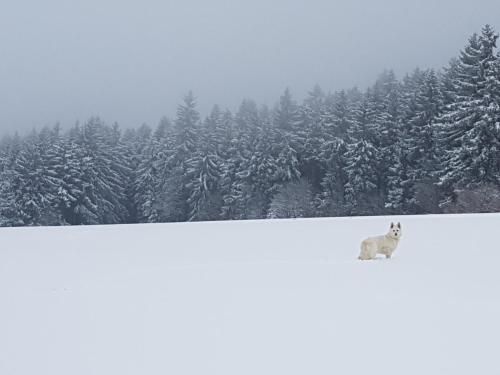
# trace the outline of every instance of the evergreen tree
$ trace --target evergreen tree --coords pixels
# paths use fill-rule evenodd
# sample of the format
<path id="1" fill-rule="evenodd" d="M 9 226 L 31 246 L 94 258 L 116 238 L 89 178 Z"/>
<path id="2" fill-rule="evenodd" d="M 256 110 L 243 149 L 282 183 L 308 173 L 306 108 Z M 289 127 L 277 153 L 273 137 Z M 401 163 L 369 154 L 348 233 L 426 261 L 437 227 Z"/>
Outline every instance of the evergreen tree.
<path id="1" fill-rule="evenodd" d="M 440 172 L 440 184 L 443 188 L 449 200 L 455 199 L 454 190 L 458 187 L 468 187 L 479 184 L 500 184 L 500 143 L 498 135 L 498 125 L 500 117 L 499 102 L 499 58 L 495 53 L 496 43 L 498 37 L 490 26 L 486 26 L 479 37 L 476 33 L 470 38 L 467 46 L 461 53 L 456 69 L 456 76 L 453 81 L 456 99 L 453 103 L 447 106 L 441 119 L 441 146 L 446 150 L 442 158 L 442 168 Z"/>
<path id="2" fill-rule="evenodd" d="M 299 157 L 299 163 L 301 175 L 307 178 L 311 183 L 315 192 L 320 190 L 320 184 L 324 174 L 322 161 L 318 152 L 324 144 L 326 135 L 324 123 L 326 110 L 325 99 L 325 95 L 320 87 L 317 84 L 304 101 L 303 105 L 299 108 L 298 133 L 296 139 L 298 146 L 294 148 L 298 151 Z"/>
<path id="3" fill-rule="evenodd" d="M 274 126 L 281 131 L 289 133 L 293 132 L 296 128 L 297 123 L 299 119 L 298 116 L 298 107 L 297 103 L 293 99 L 290 91 L 288 87 L 280 98 L 279 104 L 276 108 L 274 112 L 273 121 Z"/>
<path id="4" fill-rule="evenodd" d="M 190 221 L 210 220 L 217 220 L 220 216 L 220 208 L 222 204 L 222 197 L 219 189 L 220 173 L 221 175 L 220 165 L 216 155 L 206 150 L 198 153 L 188 161 L 188 165 L 187 174 L 190 182 L 185 186 L 190 192 L 188 203 L 190 207 L 189 218 Z"/>
<path id="5" fill-rule="evenodd" d="M 221 182 L 222 168 L 222 159 L 219 155 L 227 141 L 224 137 L 227 133 L 227 129 L 224 128 L 223 115 L 218 106 L 215 106 L 210 115 L 205 121 L 199 132 L 199 142 L 197 146 L 197 151 L 193 157 L 188 160 L 188 165 L 186 170 L 188 183 L 186 187 L 190 194 L 188 202 L 190 210 L 189 217 L 189 221 L 210 220 L 215 220 L 220 218 L 222 202 Z"/>
<path id="6" fill-rule="evenodd" d="M 92 118 L 81 127 L 77 125 L 72 131 L 72 135 L 65 155 L 62 191 L 63 198 L 66 202 L 65 219 L 72 224 L 94 224 L 99 223 L 106 224 L 119 223 L 123 222 L 127 216 L 127 209 L 125 205 L 125 183 L 127 179 L 123 176 L 129 171 L 123 157 L 111 147 L 113 142 L 117 142 L 116 135 L 97 118 Z"/>
<path id="7" fill-rule="evenodd" d="M 335 141 L 329 142 L 323 151 L 323 156 L 325 164 L 326 173 L 321 183 L 322 190 L 318 198 L 320 213 L 326 216 L 340 216 L 348 213 L 348 208 L 345 199 L 345 187 L 348 182 L 346 158 L 349 145 L 340 138 Z"/>
<path id="8" fill-rule="evenodd" d="M 384 199 L 383 194 L 379 188 L 379 182 L 378 173 L 380 160 L 378 151 L 373 145 L 366 141 L 360 141 L 350 146 L 345 156 L 346 162 L 345 172 L 347 176 L 348 181 L 345 186 L 345 193 L 346 207 L 350 215 L 371 215 L 380 213 L 380 206 Z"/>
<path id="9" fill-rule="evenodd" d="M 354 119 L 353 117 L 354 113 L 352 109 L 353 104 L 347 93 L 345 91 L 341 91 L 334 94 L 331 99 L 331 104 L 328 113 L 329 121 L 325 121 L 325 131 L 330 134 L 331 137 L 340 139 L 347 141 L 349 131 L 353 125 Z"/>
<path id="10" fill-rule="evenodd" d="M 190 190 L 191 185 L 190 176 L 187 169 L 192 168 L 188 161 L 196 154 L 198 141 L 197 132 L 199 129 L 199 114 L 196 108 L 196 102 L 193 94 L 190 92 L 184 97 L 183 104 L 179 105 L 177 111 L 177 117 L 175 123 L 175 140 L 172 155 L 169 159 L 169 164 L 164 181 L 163 197 L 162 201 L 164 213 L 170 221 L 185 221 L 189 219 L 191 210 L 189 206 L 189 201 L 192 194 Z"/>
<path id="11" fill-rule="evenodd" d="M 62 223 L 57 210 L 57 201 L 56 196 L 59 183 L 57 176 L 51 165 L 54 161 L 48 158 L 50 148 L 55 147 L 50 140 L 48 129 L 44 129 L 40 135 L 34 131 L 25 142 L 16 158 L 9 180 L 10 189 L 13 195 L 13 207 L 15 211 L 16 218 L 15 222 L 23 223 L 21 225 L 56 225 Z"/>
<path id="12" fill-rule="evenodd" d="M 403 163 L 401 189 L 403 196 L 401 210 L 405 213 L 417 214 L 425 211 L 426 204 L 418 199 L 418 190 L 424 189 L 429 192 L 435 190 L 436 176 L 439 160 L 436 129 L 436 122 L 443 109 L 444 103 L 442 92 L 442 86 L 436 73 L 432 70 L 422 71 L 417 69 L 411 77 L 407 77 L 403 90 L 404 94 L 404 106 L 405 110 L 404 119 L 406 129 L 403 144 L 406 163 Z"/>
<path id="13" fill-rule="evenodd" d="M 18 215 L 15 204 L 15 191 L 13 187 L 13 181 L 14 173 L 13 169 L 16 163 L 17 158 L 21 150 L 22 143 L 17 131 L 13 137 L 7 136 L 3 137 L 0 147 L 0 226 L 11 226 L 24 225 Z"/>
<path id="14" fill-rule="evenodd" d="M 176 137 L 174 155 L 176 165 L 183 165 L 196 149 L 197 139 L 197 131 L 199 119 L 199 114 L 196 108 L 196 103 L 195 98 L 192 92 L 190 92 L 184 97 L 183 104 L 179 105 L 177 111 L 177 117 L 175 123 L 175 139 Z"/>
<path id="15" fill-rule="evenodd" d="M 293 181 L 291 181 L 279 187 L 277 192 L 271 202 L 268 217 L 271 218 L 299 218 L 308 217 L 313 214 L 313 196 L 310 184 L 304 179 Z"/>
<path id="16" fill-rule="evenodd" d="M 133 195 L 135 206 L 137 209 L 137 218 L 139 222 L 150 222 L 152 223 L 161 221 L 162 215 L 160 211 L 161 204 L 160 200 L 162 189 L 162 172 L 165 161 L 162 157 L 163 155 L 160 150 L 161 144 L 157 137 L 150 139 L 149 145 L 144 150 L 139 164 L 136 169 L 135 173 Z"/>

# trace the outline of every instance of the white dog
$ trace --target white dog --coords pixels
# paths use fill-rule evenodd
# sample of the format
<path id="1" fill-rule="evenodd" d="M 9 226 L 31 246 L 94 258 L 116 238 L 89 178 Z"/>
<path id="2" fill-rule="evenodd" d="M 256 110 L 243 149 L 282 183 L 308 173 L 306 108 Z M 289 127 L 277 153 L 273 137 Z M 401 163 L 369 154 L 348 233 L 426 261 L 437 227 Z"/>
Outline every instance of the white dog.
<path id="1" fill-rule="evenodd" d="M 363 260 L 370 260 L 375 259 L 378 253 L 386 256 L 386 258 L 390 258 L 397 247 L 402 234 L 400 222 L 396 224 L 392 223 L 391 224 L 389 231 L 386 235 L 370 237 L 361 242 L 361 252 L 358 259 Z"/>

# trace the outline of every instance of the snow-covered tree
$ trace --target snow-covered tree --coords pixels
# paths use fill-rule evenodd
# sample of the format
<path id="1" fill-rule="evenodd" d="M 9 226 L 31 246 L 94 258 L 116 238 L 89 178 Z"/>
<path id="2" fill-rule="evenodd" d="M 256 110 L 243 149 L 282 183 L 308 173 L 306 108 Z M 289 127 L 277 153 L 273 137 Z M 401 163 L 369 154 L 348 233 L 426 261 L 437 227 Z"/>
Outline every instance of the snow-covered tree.
<path id="1" fill-rule="evenodd" d="M 489 25 L 482 29 L 481 35 L 473 35 L 459 57 L 453 82 L 455 93 L 455 101 L 447 106 L 441 119 L 441 127 L 440 132 L 441 146 L 445 150 L 442 156 L 442 168 L 440 172 L 440 184 L 446 192 L 449 199 L 455 199 L 454 190 L 478 184 L 500 184 L 500 143 L 499 139 L 500 107 L 499 103 L 500 91 L 499 57 L 495 53 L 496 44 L 498 36 Z"/>
<path id="2" fill-rule="evenodd" d="M 379 211 L 384 198 L 383 193 L 379 188 L 380 182 L 378 174 L 380 159 L 379 153 L 375 147 L 370 143 L 366 141 L 361 141 L 350 146 L 345 156 L 345 162 L 346 164 L 345 171 L 348 181 L 345 185 L 345 198 L 346 204 L 349 214 L 354 215 L 371 215 L 375 214 Z"/>
<path id="3" fill-rule="evenodd" d="M 62 185 L 59 194 L 66 204 L 64 211 L 65 220 L 72 224 L 106 224 L 123 222 L 127 216 L 127 209 L 125 205 L 125 190 L 126 174 L 130 172 L 124 157 L 113 145 L 117 146 L 117 134 L 111 129 L 107 128 L 99 118 L 92 118 L 82 126 L 77 126 L 72 129 L 71 136 L 64 152 Z"/>
<path id="4" fill-rule="evenodd" d="M 271 202 L 268 217 L 271 218 L 297 218 L 310 217 L 313 213 L 313 196 L 312 189 L 309 183 L 306 179 L 300 179 L 295 181 L 290 181 L 279 187 Z"/>
<path id="5" fill-rule="evenodd" d="M 224 149 L 228 143 L 228 137 L 230 129 L 225 128 L 226 123 L 223 120 L 223 115 L 218 106 L 215 106 L 199 131 L 197 150 L 193 156 L 187 162 L 186 176 L 187 180 L 186 188 L 189 192 L 189 220 L 193 221 L 206 220 L 215 220 L 220 219 L 222 203 L 221 181 L 222 177 L 222 157 L 219 155 L 227 153 Z"/>
<path id="6" fill-rule="evenodd" d="M 193 94 L 190 92 L 184 97 L 183 104 L 179 105 L 177 111 L 177 116 L 175 122 L 175 140 L 173 147 L 172 155 L 169 159 L 169 166 L 166 170 L 164 181 L 165 187 L 162 201 L 163 205 L 164 214 L 171 221 L 185 221 L 189 219 L 191 210 L 189 206 L 189 201 L 191 194 L 191 177 L 188 173 L 188 169 L 191 168 L 189 161 L 196 154 L 198 142 L 199 121 L 200 117 L 196 107 L 196 102 Z"/>
<path id="7" fill-rule="evenodd" d="M 321 183 L 321 191 L 318 196 L 319 213 L 326 216 L 338 216 L 348 214 L 345 199 L 345 187 L 348 181 L 346 159 L 347 153 L 349 146 L 343 139 L 337 139 L 328 143 L 322 152 L 326 171 Z"/>
<path id="8" fill-rule="evenodd" d="M 299 108 L 297 104 L 293 99 L 290 90 L 287 88 L 281 97 L 278 105 L 274 111 L 273 121 L 274 127 L 284 132 L 291 133 L 295 131 L 297 124 L 299 120 L 298 116 L 298 112 Z"/>
<path id="9" fill-rule="evenodd" d="M 192 92 L 190 92 L 183 98 L 183 104 L 179 105 L 177 109 L 177 117 L 175 121 L 175 144 L 174 157 L 176 165 L 183 165 L 192 155 L 196 149 L 197 139 L 197 131 L 200 116 L 196 108 L 196 103 L 195 98 Z"/>
<path id="10" fill-rule="evenodd" d="M 323 166 L 319 153 L 325 141 L 327 134 L 325 131 L 325 119 L 328 119 L 326 113 L 325 94 L 317 84 L 304 101 L 303 105 L 299 108 L 297 128 L 297 134 L 295 138 L 294 147 L 297 151 L 299 155 L 299 163 L 301 175 L 307 178 L 312 184 L 314 189 L 318 189 L 324 173 Z"/>

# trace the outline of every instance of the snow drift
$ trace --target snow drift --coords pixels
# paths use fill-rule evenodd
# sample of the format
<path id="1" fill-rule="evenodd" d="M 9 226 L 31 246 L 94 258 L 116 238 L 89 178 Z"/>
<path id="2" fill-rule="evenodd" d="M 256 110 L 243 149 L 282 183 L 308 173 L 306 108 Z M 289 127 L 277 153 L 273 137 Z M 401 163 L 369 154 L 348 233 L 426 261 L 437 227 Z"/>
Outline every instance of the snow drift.
<path id="1" fill-rule="evenodd" d="M 489 374 L 500 369 L 497 359 L 500 309 L 499 239 L 500 214 L 483 215 L 357 218 L 107 226 L 1 229 L 0 237 L 0 373 L 6 375 L 249 374 Z M 391 220 L 400 220 L 403 225 L 403 238 L 393 260 L 357 261 L 359 243 L 365 236 L 384 233 Z"/>

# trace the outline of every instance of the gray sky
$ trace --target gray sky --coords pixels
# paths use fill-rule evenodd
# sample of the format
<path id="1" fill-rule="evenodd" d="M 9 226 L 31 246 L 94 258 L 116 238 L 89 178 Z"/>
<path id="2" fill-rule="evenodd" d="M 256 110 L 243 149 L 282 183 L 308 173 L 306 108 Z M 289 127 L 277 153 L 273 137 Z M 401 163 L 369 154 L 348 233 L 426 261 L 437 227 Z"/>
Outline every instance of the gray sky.
<path id="1" fill-rule="evenodd" d="M 249 1 L 227 0 L 132 0 L 27 0 L 3 2 L 0 15 L 0 132 L 29 129 L 59 122 L 66 126 L 99 114 L 108 124 L 117 121 L 124 127 L 137 126 L 144 122 L 155 126 L 162 115 L 174 116 L 176 107 L 184 93 L 192 89 L 198 98 L 199 108 L 204 115 L 215 103 L 234 111 L 245 96 L 272 106 L 288 85 L 297 99 L 302 99 L 316 82 L 326 91 L 371 84 L 383 68 L 393 68 L 400 75 L 417 67 L 441 67 L 463 47 L 469 35 L 489 22 L 499 31 L 500 0 L 463 1 L 459 0 L 255 0 Z"/>

